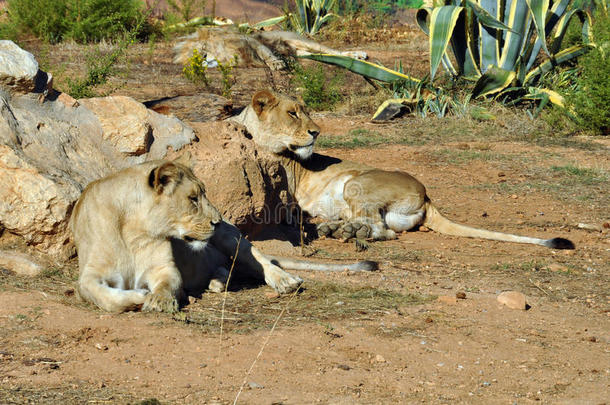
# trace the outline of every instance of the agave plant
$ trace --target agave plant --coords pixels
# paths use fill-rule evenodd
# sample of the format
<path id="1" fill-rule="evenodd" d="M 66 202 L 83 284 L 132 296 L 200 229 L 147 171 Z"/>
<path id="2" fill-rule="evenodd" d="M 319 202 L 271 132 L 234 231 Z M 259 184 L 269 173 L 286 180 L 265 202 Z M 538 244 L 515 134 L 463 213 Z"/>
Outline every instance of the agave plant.
<path id="1" fill-rule="evenodd" d="M 337 0 L 295 0 L 296 13 L 290 13 L 290 20 L 294 28 L 301 34 L 306 34 L 313 35 L 317 33 L 324 23 L 325 23 L 335 16 L 331 11 L 336 8 Z"/>
<path id="2" fill-rule="evenodd" d="M 417 21 L 420 27 L 429 37 L 430 59 L 430 77 L 433 81 L 440 64 L 453 76 L 461 76 L 476 80 L 473 96 L 484 96 L 500 92 L 509 86 L 528 87 L 543 73 L 586 52 L 593 45 L 590 34 L 591 16 L 588 11 L 572 7 L 573 0 L 445 0 L 445 4 L 435 8 L 420 8 L 417 13 Z M 576 16 L 582 21 L 582 43 L 561 50 L 561 44 L 569 23 Z M 543 51 L 546 57 L 540 57 Z"/>

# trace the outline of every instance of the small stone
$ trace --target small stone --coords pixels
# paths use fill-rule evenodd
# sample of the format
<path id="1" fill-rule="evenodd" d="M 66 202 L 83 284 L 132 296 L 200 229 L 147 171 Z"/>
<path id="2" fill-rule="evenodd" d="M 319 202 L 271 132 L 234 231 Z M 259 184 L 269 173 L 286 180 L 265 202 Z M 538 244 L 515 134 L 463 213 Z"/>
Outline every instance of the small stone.
<path id="1" fill-rule="evenodd" d="M 460 291 L 456 293 L 456 298 L 459 299 L 466 299 L 466 293 L 462 291 Z"/>
<path id="2" fill-rule="evenodd" d="M 597 342 L 597 340 L 595 336 L 591 336 L 586 339 L 590 342 L 594 342 L 593 343 Z"/>
<path id="3" fill-rule="evenodd" d="M 248 384 L 247 384 L 250 389 L 261 389 L 265 387 L 255 382 L 248 382 Z"/>
<path id="4" fill-rule="evenodd" d="M 339 369 L 347 371 L 351 369 L 351 367 L 347 365 L 343 364 L 338 364 L 336 367 Z"/>
<path id="5" fill-rule="evenodd" d="M 610 222 L 605 222 L 602 224 L 602 228 L 606 229 L 610 229 Z"/>
<path id="6" fill-rule="evenodd" d="M 523 310 L 527 309 L 527 304 L 525 295 L 520 292 L 514 291 L 505 291 L 498 296 L 497 299 L 499 303 L 503 304 L 512 309 L 519 309 Z"/>
<path id="7" fill-rule="evenodd" d="M 498 177 L 504 177 L 507 175 L 503 172 L 498 172 Z"/>
<path id="8" fill-rule="evenodd" d="M 457 298 L 453 296 L 439 296 L 437 299 L 437 301 L 444 304 L 453 305 L 457 304 Z"/>
<path id="9" fill-rule="evenodd" d="M 433 323 L 433 319 L 431 317 L 427 317 L 425 320 L 426 323 Z"/>
<path id="10" fill-rule="evenodd" d="M 278 292 L 274 291 L 268 291 L 264 293 L 265 297 L 270 299 L 274 299 L 279 297 L 280 296 Z"/>
<path id="11" fill-rule="evenodd" d="M 548 270 L 552 272 L 564 272 L 568 271 L 568 269 L 567 267 L 560 264 L 554 263 L 547 266 Z"/>
<path id="12" fill-rule="evenodd" d="M 68 297 L 74 296 L 75 292 L 76 291 L 72 288 L 69 288 L 65 290 L 64 293 L 65 296 Z"/>
<path id="13" fill-rule="evenodd" d="M 515 194 L 513 194 L 509 197 L 512 199 L 518 199 L 518 196 Z"/>
<path id="14" fill-rule="evenodd" d="M 375 361 L 379 363 L 385 363 L 386 361 L 384 357 L 382 355 L 378 354 L 375 357 Z"/>
<path id="15" fill-rule="evenodd" d="M 100 343 L 96 343 L 95 346 L 95 348 L 102 351 L 106 351 L 108 350 L 108 346 L 104 345 Z"/>
<path id="16" fill-rule="evenodd" d="M 422 225 L 418 228 L 420 232 L 428 232 L 431 230 L 425 226 Z"/>

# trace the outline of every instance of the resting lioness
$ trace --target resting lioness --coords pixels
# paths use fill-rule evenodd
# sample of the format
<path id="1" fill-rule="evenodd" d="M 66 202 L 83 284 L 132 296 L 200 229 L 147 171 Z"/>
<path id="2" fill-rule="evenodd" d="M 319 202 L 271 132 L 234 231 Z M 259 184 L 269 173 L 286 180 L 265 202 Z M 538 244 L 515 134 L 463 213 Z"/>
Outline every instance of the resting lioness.
<path id="1" fill-rule="evenodd" d="M 236 269 L 261 279 L 280 293 L 294 291 L 303 280 L 284 271 L 279 266 L 301 269 L 335 271 L 345 270 L 374 270 L 377 265 L 371 261 L 345 265 L 322 264 L 276 258 L 264 255 L 243 238 L 236 227 L 224 221 L 217 209 L 206 199 L 204 186 L 195 176 L 184 160 L 147 162 L 124 170 L 89 184 L 75 206 L 69 222 L 78 254 L 80 270 L 79 289 L 81 297 L 108 311 L 122 311 L 139 308 L 150 310 L 173 312 L 178 309 L 179 301 L 187 295 L 198 295 L 207 287 L 215 291 L 223 291 L 231 263 L 230 256 L 236 256 Z"/>
<path id="2" fill-rule="evenodd" d="M 288 175 L 289 191 L 303 210 L 313 216 L 321 217 L 329 221 L 318 226 L 319 233 L 347 239 L 351 238 L 381 240 L 396 238 L 396 232 L 406 231 L 422 224 L 431 229 L 443 234 L 540 245 L 558 249 L 574 249 L 573 242 L 563 238 L 541 239 L 479 229 L 455 223 L 442 216 L 427 196 L 424 185 L 407 173 L 399 171 L 385 171 L 357 163 L 313 153 L 314 144 L 320 129 L 305 112 L 303 106 L 293 99 L 264 89 L 254 94 L 251 102 L 234 121 L 244 125 L 257 144 L 268 149 L 280 158 Z"/>

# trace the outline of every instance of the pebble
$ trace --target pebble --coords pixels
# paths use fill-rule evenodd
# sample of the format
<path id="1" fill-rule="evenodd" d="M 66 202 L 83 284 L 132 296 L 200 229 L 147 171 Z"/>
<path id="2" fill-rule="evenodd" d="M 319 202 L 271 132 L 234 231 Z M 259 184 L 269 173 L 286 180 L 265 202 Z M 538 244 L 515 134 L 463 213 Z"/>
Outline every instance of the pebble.
<path id="1" fill-rule="evenodd" d="M 500 294 L 497 298 L 498 302 L 507 306 L 512 309 L 517 309 L 524 310 L 527 308 L 527 304 L 525 295 L 520 292 L 516 291 L 505 291 Z"/>
<path id="2" fill-rule="evenodd" d="M 422 232 L 428 232 L 431 230 L 425 226 L 421 225 L 419 228 L 419 231 Z"/>
<path id="3" fill-rule="evenodd" d="M 378 354 L 375 357 L 375 361 L 379 363 L 385 363 L 386 361 L 384 357 L 382 355 Z"/>
<path id="4" fill-rule="evenodd" d="M 466 299 L 466 293 L 462 291 L 460 291 L 456 293 L 456 298 L 459 299 Z"/>
<path id="5" fill-rule="evenodd" d="M 554 263 L 551 264 L 547 266 L 547 267 L 549 271 L 554 272 L 564 272 L 568 271 L 568 268 L 565 266 L 560 264 Z"/>
<path id="6" fill-rule="evenodd" d="M 453 305 L 457 304 L 457 298 L 452 296 L 439 296 L 437 299 L 437 301 L 444 304 Z"/>
<path id="7" fill-rule="evenodd" d="M 99 350 L 104 351 L 108 350 L 108 346 L 104 345 L 100 343 L 96 343 L 95 346 L 95 348 Z"/>
<path id="8" fill-rule="evenodd" d="M 351 369 L 351 367 L 347 365 L 343 364 L 338 364 L 336 367 L 339 369 L 347 371 Z"/>
<path id="9" fill-rule="evenodd" d="M 513 194 L 509 197 L 512 199 L 518 199 L 518 196 L 515 194 Z"/>
<path id="10" fill-rule="evenodd" d="M 248 387 L 251 389 L 261 389 L 265 387 L 255 382 L 248 382 Z"/>

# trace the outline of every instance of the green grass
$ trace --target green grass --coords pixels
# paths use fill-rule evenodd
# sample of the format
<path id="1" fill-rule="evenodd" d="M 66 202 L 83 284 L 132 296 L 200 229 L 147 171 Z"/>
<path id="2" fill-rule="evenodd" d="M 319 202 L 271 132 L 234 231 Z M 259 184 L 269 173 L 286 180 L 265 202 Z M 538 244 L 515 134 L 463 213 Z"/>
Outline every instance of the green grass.
<path id="1" fill-rule="evenodd" d="M 317 141 L 317 146 L 324 148 L 344 148 L 349 149 L 367 147 L 373 147 L 390 143 L 389 138 L 378 132 L 365 129 L 354 129 L 346 135 L 336 136 L 322 136 Z"/>
<path id="2" fill-rule="evenodd" d="M 521 161 L 525 158 L 523 156 L 507 155 L 488 151 L 470 150 L 447 149 L 436 150 L 430 153 L 446 163 L 460 165 L 476 160 L 489 161 Z"/>

